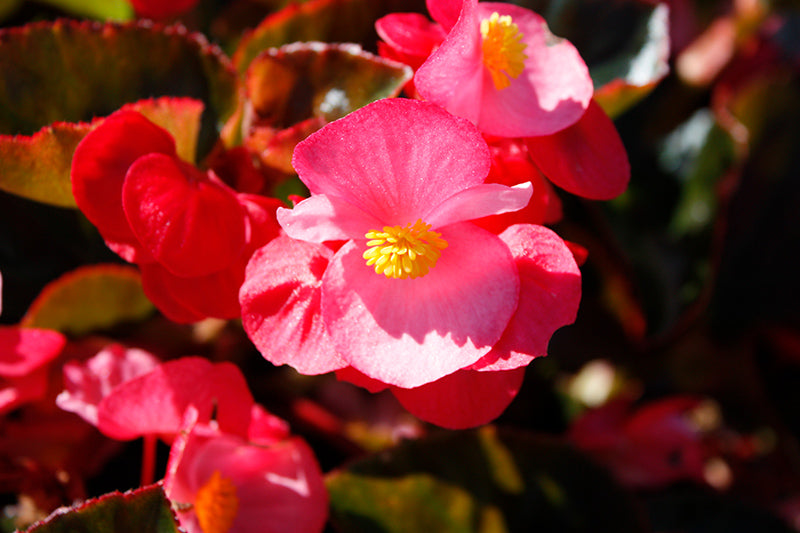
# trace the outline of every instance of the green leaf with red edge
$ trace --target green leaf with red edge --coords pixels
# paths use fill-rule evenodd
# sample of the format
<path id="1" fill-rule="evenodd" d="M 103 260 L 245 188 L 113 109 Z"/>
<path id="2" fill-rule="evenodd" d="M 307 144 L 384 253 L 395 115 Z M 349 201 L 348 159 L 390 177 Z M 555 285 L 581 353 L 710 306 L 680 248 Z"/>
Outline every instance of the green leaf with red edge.
<path id="1" fill-rule="evenodd" d="M 391 12 L 424 10 L 425 5 L 423 0 L 311 0 L 304 3 L 291 3 L 278 12 L 265 18 L 257 27 L 242 38 L 233 55 L 234 64 L 240 73 L 244 73 L 253 59 L 266 49 L 294 42 L 309 41 L 371 43 L 377 40 L 373 24 L 379 17 Z"/>
<path id="2" fill-rule="evenodd" d="M 101 123 L 103 119 L 97 119 L 89 123 L 74 123 L 58 122 L 43 128 L 33 135 L 0 135 L 0 189 L 34 200 L 62 207 L 76 207 L 71 191 L 70 170 L 72 155 L 77 145 L 87 133 Z M 169 131 L 175 138 L 178 155 L 188 161 L 194 161 L 203 105 L 198 99 L 162 97 L 158 99 L 141 101 L 123 106 L 140 112 L 152 121 Z"/>
<path id="3" fill-rule="evenodd" d="M 628 498 L 609 476 L 572 448 L 562 443 L 536 436 L 487 426 L 473 431 L 447 432 L 423 439 L 405 442 L 396 448 L 350 465 L 347 469 L 333 472 L 325 478 L 331 497 L 331 518 L 338 530 L 345 532 L 387 532 L 414 531 L 461 532 L 555 531 L 574 532 L 614 531 L 620 533 L 644 531 Z"/>
<path id="4" fill-rule="evenodd" d="M 397 96 L 412 74 L 411 69 L 402 64 L 384 59 L 364 51 L 356 44 L 329 44 L 317 43 L 295 43 L 263 52 L 251 64 L 247 72 L 245 84 L 248 104 L 252 110 L 251 121 L 244 125 L 245 144 L 256 153 L 260 154 L 265 165 L 292 173 L 291 156 L 295 145 L 320 127 L 378 99 Z"/>
<path id="5" fill-rule="evenodd" d="M 142 532 L 163 533 L 178 533 L 178 522 L 160 483 L 122 493 L 113 492 L 88 501 L 78 506 L 68 509 L 57 510 L 46 519 L 30 527 L 25 533 L 138 533 Z"/>
<path id="6" fill-rule="evenodd" d="M 52 329 L 66 333 L 79 335 L 96 330 L 109 328 L 119 323 L 143 320 L 155 309 L 143 292 L 139 273 L 135 268 L 121 265 L 105 264 L 84 266 L 66 274 L 46 286 L 32 304 L 20 323 L 21 326 Z"/>

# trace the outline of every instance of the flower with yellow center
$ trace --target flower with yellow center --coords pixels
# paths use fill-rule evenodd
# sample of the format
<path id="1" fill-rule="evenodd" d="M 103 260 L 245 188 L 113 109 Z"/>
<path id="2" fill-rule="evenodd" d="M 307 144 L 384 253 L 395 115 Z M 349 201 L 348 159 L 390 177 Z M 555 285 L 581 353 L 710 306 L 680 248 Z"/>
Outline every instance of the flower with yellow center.
<path id="1" fill-rule="evenodd" d="M 495 88 L 499 90 L 507 88 L 510 84 L 510 78 L 517 78 L 523 71 L 525 67 L 524 61 L 528 58 L 525 53 L 526 44 L 521 42 L 523 35 L 510 16 L 500 16 L 496 11 L 488 18 L 481 21 L 480 28 L 482 39 L 483 63 L 491 75 Z"/>
<path id="2" fill-rule="evenodd" d="M 216 469 L 209 479 L 197 492 L 195 497 L 194 508 L 200 527 L 204 533 L 227 533 L 231 528 L 238 512 L 239 501 L 236 495 L 236 487 L 230 479 L 222 476 Z"/>
<path id="3" fill-rule="evenodd" d="M 447 247 L 447 242 L 441 238 L 441 234 L 430 230 L 431 226 L 418 219 L 413 225 L 409 223 L 404 227 L 398 225 L 392 226 L 384 226 L 382 231 L 373 230 L 366 233 L 368 249 L 363 253 L 363 258 L 367 260 L 368 267 L 374 265 L 375 272 L 394 279 L 416 278 L 426 275 L 435 264 L 441 255 L 441 250 Z"/>

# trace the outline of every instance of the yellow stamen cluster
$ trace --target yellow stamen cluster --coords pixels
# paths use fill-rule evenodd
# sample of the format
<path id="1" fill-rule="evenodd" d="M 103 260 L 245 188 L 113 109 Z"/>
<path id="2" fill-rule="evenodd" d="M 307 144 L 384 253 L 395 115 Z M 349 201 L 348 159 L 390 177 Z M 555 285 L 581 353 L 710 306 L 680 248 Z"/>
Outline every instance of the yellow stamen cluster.
<path id="1" fill-rule="evenodd" d="M 491 76 L 496 89 L 500 90 L 510 86 L 510 78 L 516 78 L 524 71 L 524 62 L 527 57 L 525 53 L 526 44 L 520 42 L 523 36 L 510 16 L 501 16 L 495 11 L 490 18 L 482 20 L 480 28 L 483 39 L 482 43 L 483 61 Z"/>
<path id="2" fill-rule="evenodd" d="M 222 477 L 219 471 L 214 471 L 211 477 L 196 493 L 194 506 L 199 525 L 204 533 L 226 533 L 231 529 L 238 510 L 239 501 L 236 495 L 236 487 L 230 479 Z"/>
<path id="3" fill-rule="evenodd" d="M 368 267 L 374 265 L 375 272 L 390 278 L 416 278 L 426 275 L 435 264 L 441 255 L 441 250 L 447 247 L 447 242 L 441 238 L 441 234 L 430 230 L 431 226 L 418 219 L 413 225 L 409 223 L 404 227 L 398 226 L 385 226 L 382 231 L 373 230 L 366 233 L 368 249 L 363 253 L 363 258 L 367 260 Z"/>

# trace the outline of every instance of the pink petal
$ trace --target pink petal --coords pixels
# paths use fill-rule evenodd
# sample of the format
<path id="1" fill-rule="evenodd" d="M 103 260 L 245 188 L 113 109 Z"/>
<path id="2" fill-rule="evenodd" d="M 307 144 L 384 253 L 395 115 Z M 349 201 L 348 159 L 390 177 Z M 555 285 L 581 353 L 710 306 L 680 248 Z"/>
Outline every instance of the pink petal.
<path id="1" fill-rule="evenodd" d="M 519 304 L 503 335 L 492 351 L 471 368 L 478 370 L 507 370 L 527 365 L 533 358 L 546 354 L 549 341 L 553 333 L 563 326 L 574 322 L 579 305 L 581 292 L 581 276 L 570 249 L 554 232 L 541 226 L 523 224 L 510 227 L 499 236 L 509 246 L 519 273 L 520 285 Z"/>
<path id="2" fill-rule="evenodd" d="M 333 252 L 326 246 L 306 243 L 282 236 L 255 252 L 247 266 L 244 282 L 240 291 L 243 327 L 252 341 L 265 358 L 276 365 L 289 364 L 303 374 L 321 374 L 346 366 L 333 347 L 325 328 L 320 311 L 321 280 Z"/>
<path id="3" fill-rule="evenodd" d="M 515 397 L 523 382 L 525 370 L 521 369 L 492 372 L 478 372 L 470 370 L 461 370 L 418 388 L 406 389 L 392 386 L 392 392 L 406 409 L 419 418 L 426 421 L 448 429 L 463 429 L 478 426 L 490 422 L 499 416 Z"/>
<path id="4" fill-rule="evenodd" d="M 494 183 L 478 185 L 457 193 L 443 202 L 433 211 L 422 218 L 434 228 L 487 216 L 516 211 L 526 206 L 530 200 L 532 193 L 532 188 L 530 182 L 511 187 Z"/>
<path id="5" fill-rule="evenodd" d="M 32 328 L 24 328 L 13 326 L 0 326 L 0 376 L 10 378 L 25 376 L 36 369 L 41 367 L 52 360 L 59 354 L 66 344 L 66 339 L 61 333 L 51 330 Z"/>
<path id="6" fill-rule="evenodd" d="M 290 237 L 310 242 L 320 243 L 333 240 L 347 240 L 355 238 L 363 238 L 366 233 L 372 229 L 383 227 L 384 223 L 351 204 L 340 199 L 322 194 L 317 194 L 300 202 L 291 209 L 279 208 L 277 214 L 277 220 Z"/>
<path id="7" fill-rule="evenodd" d="M 592 101 L 586 112 L 577 123 L 555 134 L 527 139 L 528 150 L 532 159 L 544 174 L 558 186 L 574 194 L 591 199 L 604 200 L 614 198 L 623 192 L 627 187 L 630 176 L 630 167 L 625 148 L 613 123 L 596 102 Z"/>
<path id="8" fill-rule="evenodd" d="M 431 210 L 445 199 L 466 188 L 482 183 L 490 167 L 490 156 L 485 142 L 473 126 L 432 104 L 409 99 L 393 98 L 374 102 L 326 126 L 296 146 L 292 162 L 300 177 L 313 194 L 324 194 L 331 198 L 339 198 L 388 225 L 414 223 L 421 214 Z"/>
<path id="9" fill-rule="evenodd" d="M 49 378 L 49 369 L 46 367 L 39 367 L 22 376 L 16 377 L 0 378 L 0 417 L 11 411 L 25 404 L 38 401 L 45 397 L 48 388 Z"/>
<path id="10" fill-rule="evenodd" d="M 123 204 L 127 218 L 135 235 L 156 260 L 176 275 L 187 277 L 203 276 L 226 268 L 238 257 L 245 243 L 245 212 L 233 192 L 219 181 L 210 179 L 194 167 L 174 157 L 161 154 L 152 154 L 138 158 L 128 170 L 123 189 Z"/>
<path id="11" fill-rule="evenodd" d="M 289 426 L 285 421 L 274 415 L 268 412 L 265 408 L 258 404 L 253 404 L 251 411 L 251 418 L 248 430 L 247 441 L 265 446 L 270 445 L 289 437 Z"/>
<path id="12" fill-rule="evenodd" d="M 138 157 L 151 153 L 175 155 L 175 142 L 167 131 L 152 123 L 137 111 L 118 111 L 107 118 L 95 129 L 86 135 L 74 152 L 71 171 L 72 190 L 78 207 L 97 228 L 105 240 L 127 246 L 126 260 L 132 261 L 136 259 L 136 253 L 141 247 L 131 230 L 122 207 L 122 188 L 127 170 Z"/>
<path id="13" fill-rule="evenodd" d="M 97 427 L 97 404 L 116 387 L 134 378 L 152 371 L 160 362 L 156 357 L 146 351 L 134 348 L 127 348 L 119 344 L 111 344 L 83 363 L 72 361 L 65 363 L 63 367 L 63 378 L 65 390 L 56 397 L 56 404 L 63 410 L 75 413 L 91 424 Z"/>
<path id="14" fill-rule="evenodd" d="M 477 0 L 443 0 L 427 0 L 426 2 L 428 11 L 432 19 L 442 25 L 445 31 L 449 31 L 456 23 L 464 3 L 468 3 L 472 5 L 476 4 Z"/>
<path id="15" fill-rule="evenodd" d="M 225 431 L 240 435 L 247 435 L 253 400 L 241 371 L 235 365 L 226 362 L 214 364 L 201 357 L 186 357 L 164 363 L 151 372 L 121 384 L 98 404 L 98 429 L 109 437 L 120 440 L 132 439 L 143 435 L 154 434 L 172 438 L 179 430 L 187 407 L 193 406 L 198 410 L 200 423 L 207 423 L 214 412 L 220 428 Z"/>
<path id="16" fill-rule="evenodd" d="M 432 22 L 419 13 L 393 13 L 378 19 L 374 25 L 379 36 L 392 51 L 397 59 L 406 59 L 405 63 L 415 69 L 419 67 L 436 47 L 444 40 L 446 33 L 439 24 Z"/>
<path id="17" fill-rule="evenodd" d="M 473 363 L 490 350 L 501 334 L 516 307 L 519 287 L 516 270 L 507 246 L 495 236 L 471 224 L 464 223 L 443 228 L 442 237 L 449 243 L 438 262 L 427 275 L 414 279 L 389 279 L 367 266 L 363 257 L 364 241 L 350 241 L 337 252 L 324 274 L 322 283 L 322 313 L 328 332 L 341 356 L 355 368 L 370 377 L 386 383 L 409 388 L 431 382 Z"/>

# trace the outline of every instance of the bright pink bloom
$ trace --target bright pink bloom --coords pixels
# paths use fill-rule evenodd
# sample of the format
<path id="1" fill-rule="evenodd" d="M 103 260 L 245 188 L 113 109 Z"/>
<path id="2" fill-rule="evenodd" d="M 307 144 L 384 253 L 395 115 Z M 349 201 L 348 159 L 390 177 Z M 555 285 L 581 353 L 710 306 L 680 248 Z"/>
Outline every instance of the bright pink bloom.
<path id="1" fill-rule="evenodd" d="M 215 425 L 196 424 L 197 412 L 189 408 L 184 429 L 172 445 L 165 483 L 166 494 L 175 505 L 182 527 L 190 533 L 316 533 L 323 530 L 328 515 L 328 498 L 321 471 L 311 450 L 302 439 L 290 436 L 287 430 L 276 425 L 275 418 L 256 408 L 249 431 L 249 435 L 260 435 L 257 439 L 221 432 Z"/>
<path id="2" fill-rule="evenodd" d="M 48 364 L 60 354 L 66 343 L 66 339 L 61 333 L 49 330 L 8 326 L 0 326 L 0 416 L 25 403 L 40 399 L 46 394 L 48 381 Z"/>
<path id="3" fill-rule="evenodd" d="M 211 171 L 203 172 L 178 158 L 171 135 L 135 111 L 121 110 L 111 115 L 81 141 L 73 157 L 71 177 L 74 197 L 79 208 L 99 230 L 109 247 L 125 259 L 140 265 L 145 293 L 165 315 L 177 322 L 194 322 L 207 317 L 234 318 L 239 317 L 238 291 L 244 277 L 244 268 L 251 253 L 277 235 L 278 227 L 272 214 L 279 204 L 277 200 L 234 192 Z"/>
<path id="4" fill-rule="evenodd" d="M 613 123 L 591 98 L 593 89 L 586 65 L 570 42 L 551 36 L 542 18 L 526 9 L 509 4 L 468 0 L 428 0 L 428 9 L 435 22 L 431 23 L 421 15 L 404 13 L 392 14 L 377 20 L 376 29 L 383 41 L 378 45 L 381 55 L 404 62 L 416 70 L 414 84 L 408 92 L 439 104 L 455 114 L 470 119 L 485 135 L 527 139 L 530 161 L 552 182 L 574 194 L 594 199 L 609 199 L 621 194 L 627 186 L 630 170 L 625 150 Z M 509 154 L 514 165 L 519 155 Z"/>
<path id="5" fill-rule="evenodd" d="M 580 276 L 570 251 L 553 232 L 537 225 L 514 225 L 498 236 L 475 225 L 470 220 L 521 209 L 531 197 L 530 184 L 513 187 L 484 183 L 491 161 L 487 147 L 476 127 L 432 104 L 413 100 L 393 99 L 375 102 L 329 125 L 299 144 L 292 163 L 313 195 L 290 209 L 278 209 L 278 219 L 287 234 L 253 254 L 240 295 L 245 330 L 265 357 L 276 364 L 288 363 L 305 373 L 322 373 L 349 367 L 384 386 L 415 389 L 470 367 L 487 372 L 519 368 L 545 352 L 548 339 L 555 330 L 575 319 L 580 291 Z M 472 425 L 488 421 L 484 418 L 466 423 Z M 285 309 L 274 303 L 289 300 Z M 295 261 L 304 266 L 281 265 Z"/>
<path id="6" fill-rule="evenodd" d="M 127 440 L 146 435 L 159 435 L 169 442 L 180 430 L 185 410 L 190 406 L 198 410 L 200 423 L 208 423 L 213 414 L 221 430 L 246 436 L 254 401 L 239 368 L 229 362 L 213 363 L 201 357 L 185 357 L 161 364 L 149 372 L 129 380 L 112 389 L 97 405 L 97 427 L 104 434 L 114 439 Z"/>
<path id="7" fill-rule="evenodd" d="M 182 14 L 193 8 L 198 2 L 198 0 L 130 0 L 131 5 L 133 6 L 138 16 L 156 19 L 162 19 L 174 17 Z"/>
<path id="8" fill-rule="evenodd" d="M 587 67 L 572 44 L 549 33 L 544 19 L 531 11 L 511 4 L 465 0 L 460 6 L 458 2 L 428 0 L 429 12 L 448 35 L 417 70 L 414 81 L 417 90 L 422 97 L 440 105 L 452 113 L 469 119 L 484 133 L 506 137 L 526 137 L 552 134 L 576 122 L 584 112 L 593 94 L 593 86 Z M 391 19 L 378 24 L 384 35 L 391 35 L 398 42 L 398 26 L 408 23 L 406 19 Z"/>
<path id="9" fill-rule="evenodd" d="M 155 369 L 161 363 L 155 356 L 143 350 L 135 348 L 127 348 L 119 344 L 111 344 L 83 363 L 72 361 L 63 364 L 63 378 L 65 390 L 56 397 L 56 404 L 63 410 L 76 413 L 92 425 L 97 426 L 97 405 L 119 385 Z"/>
<path id="10" fill-rule="evenodd" d="M 604 464 L 621 483 L 632 488 L 659 488 L 677 481 L 686 480 L 703 481 L 704 467 L 706 456 L 701 432 L 690 420 L 687 414 L 701 402 L 697 397 L 674 397 L 647 404 L 634 411 L 631 399 L 623 397 L 611 401 L 600 407 L 588 411 L 575 421 L 570 429 L 569 437 L 572 442 Z"/>

